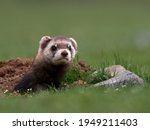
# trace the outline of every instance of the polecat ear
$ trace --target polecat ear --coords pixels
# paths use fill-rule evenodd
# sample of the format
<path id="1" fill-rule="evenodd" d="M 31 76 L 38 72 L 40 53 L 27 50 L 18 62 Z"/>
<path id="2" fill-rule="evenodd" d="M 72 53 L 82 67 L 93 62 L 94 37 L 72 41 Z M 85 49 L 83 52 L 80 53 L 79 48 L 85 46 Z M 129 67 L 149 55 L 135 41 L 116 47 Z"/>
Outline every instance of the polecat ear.
<path id="1" fill-rule="evenodd" d="M 72 38 L 68 38 L 72 41 L 71 42 L 77 52 L 77 41 L 76 43 L 75 39 Z"/>
<path id="2" fill-rule="evenodd" d="M 40 41 L 39 44 L 40 44 L 40 48 L 43 50 L 48 44 L 52 39 L 50 36 L 43 36 Z"/>

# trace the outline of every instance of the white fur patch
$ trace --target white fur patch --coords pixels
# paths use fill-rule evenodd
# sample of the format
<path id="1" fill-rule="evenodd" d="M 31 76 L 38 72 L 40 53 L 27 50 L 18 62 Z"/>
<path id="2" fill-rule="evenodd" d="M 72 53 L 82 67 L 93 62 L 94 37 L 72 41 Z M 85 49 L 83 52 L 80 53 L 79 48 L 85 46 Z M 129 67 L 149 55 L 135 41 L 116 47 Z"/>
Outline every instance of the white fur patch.
<path id="1" fill-rule="evenodd" d="M 52 62 L 55 64 L 60 64 L 63 63 L 61 64 L 65 63 L 64 64 L 68 63 L 72 61 L 71 54 L 71 52 L 67 49 L 59 49 L 56 53 L 52 59 Z M 69 54 L 65 57 L 63 57 L 61 53 L 64 52 L 65 51 Z"/>
<path id="2" fill-rule="evenodd" d="M 76 52 L 77 50 L 77 41 L 76 43 L 75 39 L 71 38 L 69 38 L 74 44 Z"/>

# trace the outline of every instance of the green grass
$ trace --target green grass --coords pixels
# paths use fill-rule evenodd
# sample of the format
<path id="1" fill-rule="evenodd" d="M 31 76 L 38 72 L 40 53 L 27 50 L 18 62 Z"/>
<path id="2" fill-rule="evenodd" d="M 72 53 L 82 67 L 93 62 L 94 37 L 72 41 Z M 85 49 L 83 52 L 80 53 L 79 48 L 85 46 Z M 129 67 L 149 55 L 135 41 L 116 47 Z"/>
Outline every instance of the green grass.
<path id="1" fill-rule="evenodd" d="M 107 89 L 107 90 L 100 88 L 83 88 L 77 87 L 79 88 L 69 89 L 64 91 L 52 93 L 53 92 L 44 92 L 30 96 L 27 97 L 25 96 L 14 97 L 2 98 L 0 102 L 1 104 L 1 112 L 149 112 L 150 108 L 149 98 L 148 97 L 150 89 L 149 87 L 141 88 L 134 87 L 122 89 L 121 90 Z"/>
<path id="2" fill-rule="evenodd" d="M 79 59 L 84 59 L 92 66 L 95 68 L 103 68 L 109 65 L 116 64 L 120 64 L 124 66 L 128 69 L 134 72 L 143 78 L 146 84 L 143 88 L 136 87 L 124 88 L 117 90 L 113 89 L 95 88 L 84 88 L 80 86 L 72 86 L 71 88 L 56 92 L 44 92 L 37 94 L 16 97 L 8 95 L 0 99 L 0 112 L 150 112 L 149 94 L 150 92 L 150 62 L 149 58 L 150 52 L 150 18 L 149 14 L 150 10 L 150 2 L 147 0 L 139 1 L 141 0 L 134 0 L 130 1 L 122 0 L 106 1 L 96 0 L 78 1 L 80 0 L 72 1 L 66 0 L 62 1 L 46 0 L 41 1 L 29 0 L 24 1 L 22 0 L 7 0 L 4 2 L 0 0 L 0 60 L 3 60 L 20 57 L 35 57 L 38 47 L 38 42 L 43 35 L 49 35 L 53 36 L 58 35 L 64 35 L 75 38 L 78 44 L 78 51 Z M 78 79 L 80 77 L 86 77 L 86 75 L 81 75 L 74 69 L 68 76 L 66 80 L 72 83 L 74 79 Z"/>

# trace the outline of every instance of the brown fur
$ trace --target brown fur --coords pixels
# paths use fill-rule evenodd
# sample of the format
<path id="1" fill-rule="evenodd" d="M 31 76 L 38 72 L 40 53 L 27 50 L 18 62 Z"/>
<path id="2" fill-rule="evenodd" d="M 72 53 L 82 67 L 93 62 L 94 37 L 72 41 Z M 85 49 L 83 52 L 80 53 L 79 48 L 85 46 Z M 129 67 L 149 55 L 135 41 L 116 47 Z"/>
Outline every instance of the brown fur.
<path id="1" fill-rule="evenodd" d="M 32 88 L 33 91 L 36 91 L 40 89 L 48 89 L 49 86 L 54 86 L 58 89 L 64 76 L 66 72 L 69 68 L 70 64 L 60 65 L 59 65 L 45 64 L 46 63 L 42 60 L 39 59 L 35 60 L 33 64 L 28 73 L 24 75 L 24 76 L 17 85 L 16 85 L 14 90 L 17 91 L 17 90 L 21 93 L 23 93 L 27 91 L 28 89 Z"/>

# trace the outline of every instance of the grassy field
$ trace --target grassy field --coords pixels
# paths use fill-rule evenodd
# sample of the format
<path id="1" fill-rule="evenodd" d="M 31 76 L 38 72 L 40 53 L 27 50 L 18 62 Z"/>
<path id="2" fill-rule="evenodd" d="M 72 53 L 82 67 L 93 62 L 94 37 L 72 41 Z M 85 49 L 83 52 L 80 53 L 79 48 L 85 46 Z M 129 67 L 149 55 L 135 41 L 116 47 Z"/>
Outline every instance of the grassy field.
<path id="1" fill-rule="evenodd" d="M 96 68 L 114 64 L 121 64 L 142 77 L 145 81 L 145 88 L 136 87 L 124 88 L 117 91 L 115 89 L 93 88 L 84 88 L 76 86 L 73 88 L 55 92 L 44 92 L 33 95 L 15 97 L 11 96 L 5 97 L 0 99 L 0 112 L 150 112 L 150 68 L 150 22 L 150 2 L 145 0 L 142 1 L 138 0 L 118 0 L 113 1 L 93 0 L 72 1 L 66 0 L 60 2 L 57 0 L 42 0 L 44 1 L 36 0 L 7 0 L 4 2 L 0 0 L 0 60 L 5 60 L 20 57 L 22 58 L 27 57 L 34 57 L 36 54 L 40 38 L 44 35 L 56 36 L 57 35 L 63 35 L 75 38 L 78 43 L 78 57 L 85 60 L 92 66 Z M 115 55 L 120 58 L 118 60 Z"/>

